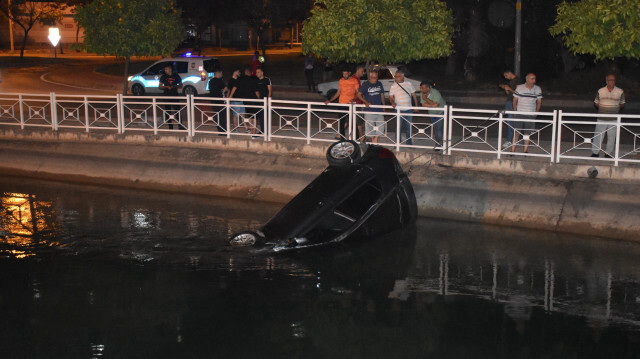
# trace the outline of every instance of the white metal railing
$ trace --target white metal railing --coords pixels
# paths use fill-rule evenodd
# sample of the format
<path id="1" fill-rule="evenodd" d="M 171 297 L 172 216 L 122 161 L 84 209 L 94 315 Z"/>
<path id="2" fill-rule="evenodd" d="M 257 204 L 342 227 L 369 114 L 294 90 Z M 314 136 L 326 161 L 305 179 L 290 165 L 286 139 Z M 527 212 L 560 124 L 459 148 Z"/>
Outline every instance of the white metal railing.
<path id="1" fill-rule="evenodd" d="M 562 111 L 524 113 L 511 111 L 462 108 L 450 106 L 438 108 L 374 106 L 370 108 L 357 104 L 342 104 L 264 99 L 231 99 L 185 96 L 91 96 L 77 95 L 0 93 L 0 126 L 13 126 L 22 128 L 46 128 L 55 131 L 69 131 L 129 133 L 178 134 L 186 136 L 219 136 L 258 139 L 269 141 L 276 139 L 300 140 L 308 144 L 334 141 L 343 132 L 346 138 L 356 140 L 375 139 L 380 144 L 397 150 L 416 149 L 439 151 L 445 155 L 456 153 L 477 153 L 494 156 L 498 159 L 509 156 L 515 159 L 524 157 L 544 159 L 556 163 L 569 160 L 590 161 L 594 163 L 625 164 L 640 163 L 640 115 L 602 115 L 590 113 L 566 113 Z M 513 146 L 505 146 L 505 132 L 511 128 L 515 133 Z M 610 136 L 613 142 L 606 146 L 600 144 L 599 138 Z M 600 157 L 591 157 L 595 151 Z"/>

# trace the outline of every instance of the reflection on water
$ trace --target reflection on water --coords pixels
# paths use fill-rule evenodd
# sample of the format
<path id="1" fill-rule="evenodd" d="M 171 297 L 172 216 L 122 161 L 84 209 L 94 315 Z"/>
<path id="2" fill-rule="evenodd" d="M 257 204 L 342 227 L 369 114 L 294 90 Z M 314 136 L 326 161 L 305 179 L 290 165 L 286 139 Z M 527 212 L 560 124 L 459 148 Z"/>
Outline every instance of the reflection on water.
<path id="1" fill-rule="evenodd" d="M 57 229 L 56 212 L 51 201 L 37 201 L 34 195 L 30 194 L 5 192 L 0 194 L 0 209 L 3 213 L 0 219 L 0 243 L 4 245 L 0 247 L 0 254 L 9 255 L 18 258 L 24 258 L 35 255 L 36 248 L 44 246 L 55 246 L 59 245 L 52 238 Z"/>
<path id="2" fill-rule="evenodd" d="M 640 356 L 640 246 L 636 244 L 424 219 L 414 227 L 380 237 L 317 249 L 274 254 L 229 247 L 225 241 L 232 232 L 257 228 L 279 209 L 278 205 L 76 186 L 0 178 L 2 195 L 0 279 L 0 344 L 4 357 L 65 358 L 183 357 L 340 358 L 521 358 L 634 358 Z"/>

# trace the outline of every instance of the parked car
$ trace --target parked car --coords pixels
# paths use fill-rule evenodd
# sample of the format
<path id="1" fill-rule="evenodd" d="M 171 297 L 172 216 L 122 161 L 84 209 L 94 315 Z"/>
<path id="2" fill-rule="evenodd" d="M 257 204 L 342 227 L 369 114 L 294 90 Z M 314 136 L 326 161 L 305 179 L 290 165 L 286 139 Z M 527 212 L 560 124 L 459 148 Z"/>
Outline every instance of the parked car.
<path id="1" fill-rule="evenodd" d="M 158 88 L 159 79 L 164 73 L 164 69 L 167 65 L 173 67 L 173 71 L 181 77 L 183 83 L 182 94 L 200 95 L 208 93 L 208 80 L 214 76 L 214 72 L 221 71 L 221 65 L 217 58 L 197 56 L 185 56 L 181 57 L 164 58 L 156 62 L 141 72 L 128 78 L 128 87 L 133 95 L 160 94 L 164 91 Z"/>
<path id="2" fill-rule="evenodd" d="M 238 246 L 271 246 L 274 251 L 286 249 L 309 247 L 330 243 L 339 242 L 347 238 L 373 236 L 388 232 L 414 222 L 417 216 L 417 205 L 412 185 L 393 153 L 389 149 L 375 145 L 367 145 L 362 156 L 360 147 L 355 141 L 337 141 L 328 148 L 326 156 L 330 164 L 322 173 L 287 204 L 269 221 L 256 232 L 247 231 L 237 234 L 230 239 L 230 244 Z"/>
<path id="3" fill-rule="evenodd" d="M 373 67 L 379 71 L 379 80 L 383 85 L 387 97 L 391 85 L 395 82 L 394 77 L 395 72 L 400 68 L 405 74 L 405 81 L 411 82 L 416 90 L 418 91 L 421 81 L 411 77 L 413 75 L 402 65 L 389 65 L 381 66 L 377 65 Z M 337 92 L 339 80 L 326 82 L 318 84 L 318 92 L 329 100 Z M 363 79 L 364 82 L 367 78 L 366 73 Z"/>

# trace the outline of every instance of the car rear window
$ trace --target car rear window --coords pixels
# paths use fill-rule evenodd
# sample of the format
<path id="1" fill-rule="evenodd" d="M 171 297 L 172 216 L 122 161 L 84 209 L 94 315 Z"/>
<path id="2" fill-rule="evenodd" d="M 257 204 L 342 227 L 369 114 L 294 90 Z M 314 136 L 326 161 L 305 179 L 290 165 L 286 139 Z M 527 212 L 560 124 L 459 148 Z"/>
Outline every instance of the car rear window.
<path id="1" fill-rule="evenodd" d="M 204 69 L 207 72 L 215 72 L 220 70 L 221 68 L 219 61 L 216 59 L 209 59 L 203 61 Z"/>

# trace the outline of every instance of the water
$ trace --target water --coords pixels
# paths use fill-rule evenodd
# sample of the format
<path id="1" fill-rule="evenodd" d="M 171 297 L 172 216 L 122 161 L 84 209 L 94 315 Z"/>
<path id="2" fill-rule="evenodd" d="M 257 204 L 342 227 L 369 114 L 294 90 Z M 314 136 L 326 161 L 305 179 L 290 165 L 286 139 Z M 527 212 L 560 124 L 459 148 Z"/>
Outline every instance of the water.
<path id="1" fill-rule="evenodd" d="M 279 209 L 280 205 L 206 198 L 177 194 L 108 189 L 0 177 L 0 346 L 2 358 L 516 358 L 640 358 L 640 248 L 639 244 L 428 219 L 421 219 L 415 227 L 381 237 L 317 249 L 282 253 L 258 253 L 226 245 L 227 236 L 236 231 L 257 228 Z"/>

